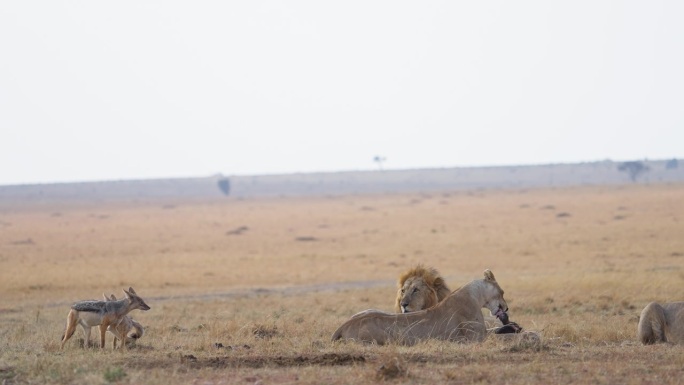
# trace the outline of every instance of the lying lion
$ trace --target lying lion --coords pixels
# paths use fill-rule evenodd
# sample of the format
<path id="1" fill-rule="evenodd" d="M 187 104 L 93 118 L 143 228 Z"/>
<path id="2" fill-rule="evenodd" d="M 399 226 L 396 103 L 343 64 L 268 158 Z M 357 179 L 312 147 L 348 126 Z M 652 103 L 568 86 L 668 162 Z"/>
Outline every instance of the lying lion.
<path id="1" fill-rule="evenodd" d="M 484 340 L 487 333 L 483 315 L 480 309 L 487 308 L 492 315 L 500 319 L 504 325 L 508 323 L 507 311 L 508 307 L 503 297 L 504 292 L 497 283 L 491 270 L 484 270 L 484 279 L 474 280 L 452 293 L 445 299 L 429 309 L 409 313 L 391 314 L 376 310 L 367 310 L 353 316 L 336 330 L 331 340 L 351 340 L 361 342 L 383 344 L 394 342 L 411 345 L 419 341 L 431 338 L 461 342 L 480 342 Z"/>
<path id="2" fill-rule="evenodd" d="M 450 294 L 451 292 L 444 280 L 435 268 L 427 268 L 420 264 L 404 273 L 399 277 L 397 294 L 395 304 L 395 311 L 398 313 L 407 313 L 421 310 L 429 308 L 440 302 Z M 513 321 L 505 325 L 495 317 L 485 316 L 485 323 L 488 329 L 492 329 L 497 334 L 518 333 L 523 329 Z"/>
<path id="3" fill-rule="evenodd" d="M 644 344 L 651 344 L 668 342 L 678 344 L 684 344 L 684 302 L 676 302 L 660 304 L 655 302 L 651 302 L 642 310 L 637 330 L 637 338 Z"/>
<path id="4" fill-rule="evenodd" d="M 395 311 L 398 313 L 406 313 L 426 309 L 435 305 L 448 296 L 451 292 L 444 280 L 434 268 L 426 268 L 422 265 L 419 265 L 407 271 L 399 277 L 397 294 L 395 304 Z"/>

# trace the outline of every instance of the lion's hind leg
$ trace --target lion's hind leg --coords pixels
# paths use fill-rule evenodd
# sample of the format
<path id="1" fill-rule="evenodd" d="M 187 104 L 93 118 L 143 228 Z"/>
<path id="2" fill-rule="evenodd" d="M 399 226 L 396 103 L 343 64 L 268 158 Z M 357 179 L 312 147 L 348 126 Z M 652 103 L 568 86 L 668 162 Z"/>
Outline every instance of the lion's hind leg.
<path id="1" fill-rule="evenodd" d="M 664 308 L 659 304 L 655 302 L 651 302 L 642 310 L 639 321 L 637 332 L 637 336 L 640 342 L 646 345 L 657 343 L 662 343 L 667 342 L 665 332 L 666 322 Z"/>

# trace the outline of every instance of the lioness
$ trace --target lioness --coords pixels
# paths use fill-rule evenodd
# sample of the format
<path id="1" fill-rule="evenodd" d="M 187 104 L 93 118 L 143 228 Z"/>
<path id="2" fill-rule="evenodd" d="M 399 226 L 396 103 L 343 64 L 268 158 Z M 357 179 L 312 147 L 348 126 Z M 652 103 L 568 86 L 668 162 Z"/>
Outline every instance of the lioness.
<path id="1" fill-rule="evenodd" d="M 419 265 L 407 271 L 399 277 L 397 294 L 395 304 L 395 311 L 398 313 L 406 313 L 426 309 L 435 305 L 448 296 L 451 292 L 444 280 L 434 268 L 427 268 L 422 265 Z"/>
<path id="2" fill-rule="evenodd" d="M 399 277 L 397 296 L 395 302 L 395 311 L 398 313 L 406 313 L 426 309 L 435 305 L 448 296 L 451 292 L 444 280 L 434 268 L 426 268 L 422 265 L 419 265 L 407 271 Z M 497 334 L 518 333 L 523 329 L 513 321 L 506 324 L 494 317 L 486 316 L 485 321 L 487 328 L 492 330 Z"/>
<path id="3" fill-rule="evenodd" d="M 503 297 L 504 292 L 497 283 L 491 270 L 484 270 L 484 279 L 475 280 L 455 291 L 435 306 L 428 309 L 409 313 L 391 314 L 375 310 L 369 310 L 356 314 L 337 329 L 332 337 L 333 341 L 341 339 L 380 344 L 395 342 L 411 345 L 421 340 L 432 338 L 462 342 L 479 342 L 484 340 L 487 333 L 481 308 L 486 308 L 495 316 L 504 322 L 508 321 L 506 314 L 508 307 Z"/>
<path id="4" fill-rule="evenodd" d="M 637 330 L 637 338 L 644 344 L 651 344 L 668 342 L 678 344 L 684 344 L 684 302 L 676 302 L 660 304 L 655 302 L 651 302 L 642 310 Z"/>

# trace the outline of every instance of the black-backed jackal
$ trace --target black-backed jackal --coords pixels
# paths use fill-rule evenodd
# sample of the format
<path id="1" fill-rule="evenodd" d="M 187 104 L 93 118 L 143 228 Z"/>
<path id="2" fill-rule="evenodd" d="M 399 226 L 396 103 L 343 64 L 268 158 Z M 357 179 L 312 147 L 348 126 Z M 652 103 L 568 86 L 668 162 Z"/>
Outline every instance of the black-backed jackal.
<path id="1" fill-rule="evenodd" d="M 85 335 L 84 348 L 88 344 L 91 328 L 95 326 L 99 326 L 100 336 L 100 347 L 104 349 L 107 329 L 112 325 L 114 330 L 121 322 L 123 318 L 131 311 L 137 309 L 145 311 L 150 309 L 143 299 L 136 294 L 131 286 L 127 292 L 124 288 L 125 298 L 117 301 L 100 301 L 92 300 L 80 301 L 72 305 L 67 317 L 67 321 L 66 330 L 61 343 L 61 350 L 70 337 L 72 337 L 78 324 L 82 326 Z M 123 348 L 125 349 L 125 343 L 122 343 Z"/>
<path id="2" fill-rule="evenodd" d="M 144 329 L 142 325 L 131 317 L 126 314 L 117 325 L 110 325 L 107 330 L 114 335 L 113 344 L 113 349 L 116 349 L 117 340 L 122 341 L 122 345 L 130 341 L 134 341 L 140 338 L 144 335 Z M 105 301 L 117 301 L 117 299 L 113 293 L 108 298 L 103 292 L 103 297 Z M 133 329 L 133 333 L 129 333 L 132 331 Z"/>

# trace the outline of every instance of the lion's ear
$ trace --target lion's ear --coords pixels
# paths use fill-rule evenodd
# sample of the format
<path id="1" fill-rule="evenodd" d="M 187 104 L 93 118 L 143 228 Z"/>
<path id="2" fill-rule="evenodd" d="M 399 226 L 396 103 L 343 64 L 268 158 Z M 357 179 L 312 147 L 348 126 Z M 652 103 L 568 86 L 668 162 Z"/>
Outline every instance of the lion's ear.
<path id="1" fill-rule="evenodd" d="M 446 286 L 443 278 L 441 277 L 436 277 L 433 284 L 435 289 L 435 291 L 440 291 L 438 290 Z"/>
<path id="2" fill-rule="evenodd" d="M 429 292 L 430 292 L 428 296 L 428 302 L 425 307 L 425 308 L 429 308 L 435 306 L 438 302 L 439 304 L 439 299 L 437 293 L 437 292 L 434 288 L 430 287 L 428 287 Z"/>
<path id="3" fill-rule="evenodd" d="M 487 269 L 484 272 L 484 276 L 486 280 L 491 281 L 496 281 L 494 275 L 491 270 Z"/>

